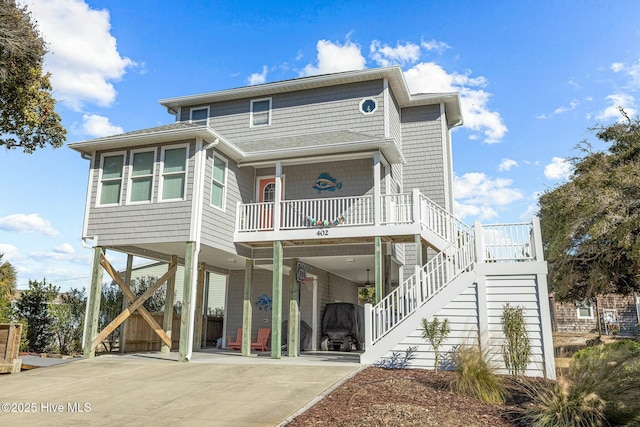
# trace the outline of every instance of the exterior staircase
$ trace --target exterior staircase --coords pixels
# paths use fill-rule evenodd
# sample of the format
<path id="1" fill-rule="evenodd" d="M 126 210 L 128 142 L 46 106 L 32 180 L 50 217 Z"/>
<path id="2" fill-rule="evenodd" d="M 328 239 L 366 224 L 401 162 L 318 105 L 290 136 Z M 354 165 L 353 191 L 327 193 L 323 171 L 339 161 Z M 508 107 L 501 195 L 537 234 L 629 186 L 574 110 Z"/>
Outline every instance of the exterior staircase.
<path id="1" fill-rule="evenodd" d="M 441 251 L 422 267 L 416 266 L 415 273 L 373 307 L 365 305 L 365 352 L 361 357 L 361 363 L 373 363 L 386 354 L 411 331 L 419 327 L 424 312 L 436 313 L 474 282 L 474 269 L 476 257 L 475 236 L 474 228 L 467 225 L 421 194 L 420 199 L 421 237 L 427 241 L 429 245 Z"/>

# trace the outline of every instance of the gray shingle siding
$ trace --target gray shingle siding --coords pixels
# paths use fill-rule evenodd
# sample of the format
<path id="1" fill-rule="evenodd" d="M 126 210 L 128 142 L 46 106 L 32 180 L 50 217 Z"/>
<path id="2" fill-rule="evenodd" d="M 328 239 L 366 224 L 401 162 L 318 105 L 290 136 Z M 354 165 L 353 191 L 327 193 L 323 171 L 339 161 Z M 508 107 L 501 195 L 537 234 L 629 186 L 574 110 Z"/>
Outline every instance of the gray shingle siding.
<path id="1" fill-rule="evenodd" d="M 251 98 L 222 102 L 210 105 L 210 126 L 230 141 L 241 147 L 243 142 L 252 142 L 256 140 L 299 135 L 305 133 L 316 133 L 334 130 L 348 129 L 352 131 L 380 137 L 384 137 L 384 117 L 383 80 L 376 80 L 295 92 L 276 94 L 272 96 L 271 126 L 250 127 L 250 112 Z M 373 114 L 364 116 L 359 110 L 360 100 L 372 96 L 378 101 L 378 110 Z M 182 107 L 180 120 L 188 120 L 190 107 Z"/>
<path id="2" fill-rule="evenodd" d="M 107 153 L 98 153 L 95 161 L 88 221 L 87 228 L 87 237 L 97 237 L 100 245 L 124 245 L 141 243 L 187 241 L 189 236 L 193 186 L 194 158 L 195 142 L 180 141 L 170 145 L 177 145 L 189 143 L 185 200 L 175 201 L 159 201 L 158 191 L 161 169 L 160 163 L 161 155 L 161 147 L 157 147 L 154 177 L 154 186 L 152 198 L 153 203 L 137 204 L 127 204 L 128 181 L 130 169 L 128 165 L 131 160 L 130 150 L 126 153 L 120 206 L 96 206 L 96 201 L 100 176 L 101 157 Z"/>

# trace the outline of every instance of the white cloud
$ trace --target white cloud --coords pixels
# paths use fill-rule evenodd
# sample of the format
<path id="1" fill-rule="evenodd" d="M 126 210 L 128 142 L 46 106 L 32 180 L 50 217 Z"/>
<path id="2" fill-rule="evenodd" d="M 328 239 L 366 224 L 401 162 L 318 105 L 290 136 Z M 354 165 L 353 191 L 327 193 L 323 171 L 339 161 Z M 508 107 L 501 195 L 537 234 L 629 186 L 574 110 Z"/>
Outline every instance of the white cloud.
<path id="1" fill-rule="evenodd" d="M 75 251 L 72 245 L 68 243 L 62 243 L 64 244 L 58 246 L 53 249 L 54 252 L 67 255 L 72 255 L 76 252 Z"/>
<path id="2" fill-rule="evenodd" d="M 573 167 L 570 162 L 563 158 L 557 157 L 553 157 L 551 163 L 545 166 L 544 170 L 544 174 L 547 179 L 554 180 L 563 179 L 567 179 L 573 171 Z"/>
<path id="3" fill-rule="evenodd" d="M 432 41 L 422 41 L 421 43 L 421 47 L 429 51 L 433 50 L 437 51 L 441 53 L 445 50 L 451 48 L 447 43 L 434 40 L 430 40 Z"/>
<path id="4" fill-rule="evenodd" d="M 518 162 L 512 159 L 507 158 L 503 158 L 501 162 L 498 167 L 499 171 L 508 171 L 514 167 L 518 167 Z"/>
<path id="5" fill-rule="evenodd" d="M 21 233 L 32 233 L 43 234 L 49 236 L 55 236 L 59 234 L 51 225 L 49 221 L 42 218 L 37 214 L 15 214 L 0 218 L 0 230 L 11 231 Z"/>
<path id="6" fill-rule="evenodd" d="M 611 119 L 621 120 L 624 118 L 618 109 L 623 108 L 630 117 L 636 115 L 635 100 L 632 95 L 624 93 L 611 94 L 605 98 L 610 104 L 609 106 L 596 115 L 596 119 L 604 121 Z"/>
<path id="7" fill-rule="evenodd" d="M 7 261 L 10 261 L 16 259 L 20 256 L 19 249 L 15 246 L 10 244 L 6 244 L 0 243 L 0 254 L 3 254 L 2 261 L 3 263 Z"/>
<path id="8" fill-rule="evenodd" d="M 573 110 L 579 106 L 580 102 L 576 100 L 572 100 L 569 104 L 569 106 L 563 106 L 559 107 L 554 110 L 554 114 L 561 114 L 565 112 Z"/>
<path id="9" fill-rule="evenodd" d="M 261 73 L 253 73 L 248 79 L 249 86 L 250 85 L 255 85 L 265 83 L 268 71 L 268 70 L 267 66 L 263 66 L 262 71 Z"/>
<path id="10" fill-rule="evenodd" d="M 370 56 L 379 66 L 386 67 L 394 65 L 404 65 L 414 63 L 420 59 L 421 51 L 419 46 L 410 42 L 403 44 L 397 43 L 395 48 L 385 44 L 383 45 L 379 40 L 373 40 L 370 45 Z"/>
<path id="11" fill-rule="evenodd" d="M 500 141 L 507 132 L 507 128 L 504 124 L 501 116 L 498 112 L 490 110 L 489 105 L 490 94 L 483 90 L 487 82 L 483 76 L 473 78 L 468 74 L 449 73 L 439 65 L 433 62 L 422 63 L 416 65 L 404 73 L 411 93 L 460 92 L 461 105 L 464 121 L 464 126 L 475 132 L 481 132 L 484 136 L 484 141 L 488 143 L 495 143 Z"/>
<path id="12" fill-rule="evenodd" d="M 619 63 L 613 63 L 610 68 L 613 72 L 618 73 L 623 73 L 628 79 L 627 87 L 632 90 L 640 89 L 640 59 L 634 63 L 630 65 L 618 62 Z"/>
<path id="13" fill-rule="evenodd" d="M 56 100 L 63 102 L 71 108 L 80 111 L 84 103 L 94 103 L 100 106 L 110 106 L 114 101 L 117 93 L 111 82 L 120 80 L 128 67 L 135 65 L 131 59 L 121 56 L 117 49 L 116 39 L 111 35 L 110 17 L 108 11 L 91 9 L 83 0 L 30 0 L 27 5 L 38 22 L 39 28 L 48 44 L 49 52 L 46 57 L 45 64 L 46 70 L 52 73 L 52 83 Z"/>
<path id="14" fill-rule="evenodd" d="M 124 133 L 123 129 L 119 126 L 111 124 L 108 118 L 103 116 L 92 114 L 83 114 L 83 123 L 82 127 L 83 133 L 92 137 L 102 137 Z"/>
<path id="15" fill-rule="evenodd" d="M 456 202 L 456 215 L 462 218 L 466 216 L 477 216 L 477 219 L 484 220 L 497 216 L 496 208 L 509 205 L 523 198 L 521 191 L 511 187 L 513 180 L 500 178 L 492 179 L 483 173 L 467 173 L 460 177 L 454 177 L 454 191 Z"/>
<path id="16" fill-rule="evenodd" d="M 317 43 L 317 65 L 307 64 L 299 75 L 304 76 L 323 74 L 346 71 L 358 70 L 366 68 L 366 61 L 361 53 L 361 49 L 359 45 L 348 40 L 343 45 L 325 40 L 319 40 Z"/>

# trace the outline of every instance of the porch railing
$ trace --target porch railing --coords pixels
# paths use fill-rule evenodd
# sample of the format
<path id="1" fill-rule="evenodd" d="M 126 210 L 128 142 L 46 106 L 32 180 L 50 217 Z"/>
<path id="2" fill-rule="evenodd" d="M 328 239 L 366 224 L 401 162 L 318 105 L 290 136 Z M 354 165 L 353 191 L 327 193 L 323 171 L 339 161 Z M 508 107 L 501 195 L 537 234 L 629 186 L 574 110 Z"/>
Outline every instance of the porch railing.
<path id="1" fill-rule="evenodd" d="M 271 230 L 273 229 L 273 214 L 274 202 L 267 202 L 265 203 L 250 203 L 242 204 L 238 203 L 237 207 L 236 222 L 236 228 L 238 231 L 251 232 Z"/>
<path id="2" fill-rule="evenodd" d="M 310 226 L 318 226 L 323 225 L 328 226 L 342 224 L 351 226 L 370 225 L 374 223 L 374 219 L 373 196 L 359 196 L 355 197 L 346 197 L 315 199 L 291 200 L 286 200 L 281 202 L 281 229 L 298 229 Z"/>
<path id="3" fill-rule="evenodd" d="M 530 261 L 536 258 L 533 236 L 533 227 L 532 223 L 513 223 L 509 224 L 496 224 L 482 225 L 482 235 L 484 252 L 482 255 L 485 262 L 499 262 Z"/>
<path id="4" fill-rule="evenodd" d="M 420 209 L 420 218 L 421 224 L 441 237 L 448 242 L 454 242 L 461 233 L 466 233 L 470 231 L 471 227 L 458 219 L 449 212 L 423 195 L 419 193 Z"/>

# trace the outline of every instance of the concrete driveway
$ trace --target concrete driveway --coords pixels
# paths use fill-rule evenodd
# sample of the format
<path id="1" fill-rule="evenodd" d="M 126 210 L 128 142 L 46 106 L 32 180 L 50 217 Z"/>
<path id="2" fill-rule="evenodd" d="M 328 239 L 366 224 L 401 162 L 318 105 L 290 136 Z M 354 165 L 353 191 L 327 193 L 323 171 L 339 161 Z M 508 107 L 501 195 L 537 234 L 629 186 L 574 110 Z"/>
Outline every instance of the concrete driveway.
<path id="1" fill-rule="evenodd" d="M 0 426 L 48 425 L 115 425 L 130 424 L 164 426 L 189 425 L 230 426 L 276 426 L 361 368 L 356 359 L 325 354 L 273 360 L 266 354 L 256 357 L 243 357 L 231 354 L 195 353 L 190 363 L 178 363 L 176 354 L 105 356 L 0 376 Z"/>

